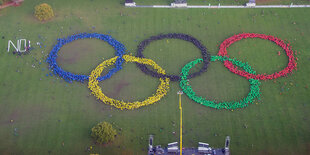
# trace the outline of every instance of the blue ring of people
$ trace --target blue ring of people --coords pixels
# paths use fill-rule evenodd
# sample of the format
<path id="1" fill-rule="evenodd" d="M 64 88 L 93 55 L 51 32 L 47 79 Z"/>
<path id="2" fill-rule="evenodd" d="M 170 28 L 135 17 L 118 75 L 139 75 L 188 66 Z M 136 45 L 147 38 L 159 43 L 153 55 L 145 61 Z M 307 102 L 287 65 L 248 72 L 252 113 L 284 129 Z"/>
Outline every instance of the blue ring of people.
<path id="1" fill-rule="evenodd" d="M 57 74 L 58 75 L 66 81 L 70 83 L 72 83 L 72 81 L 76 81 L 83 82 L 89 79 L 89 75 L 80 75 L 69 72 L 64 70 L 60 67 L 58 65 L 56 60 L 58 56 L 58 52 L 61 48 L 62 46 L 67 44 L 76 40 L 82 39 L 93 38 L 102 40 L 106 42 L 112 46 L 115 50 L 115 55 L 120 57 L 118 57 L 115 64 L 115 68 L 110 69 L 108 73 L 104 76 L 98 77 L 97 81 L 102 81 L 109 78 L 114 74 L 121 69 L 122 69 L 122 64 L 125 60 L 121 57 L 126 53 L 126 49 L 124 45 L 110 36 L 110 35 L 101 34 L 97 33 L 79 33 L 81 34 L 76 34 L 69 36 L 66 38 L 61 38 L 57 39 L 57 44 L 53 47 L 46 60 L 46 61 L 49 65 L 49 69 L 56 75 Z"/>

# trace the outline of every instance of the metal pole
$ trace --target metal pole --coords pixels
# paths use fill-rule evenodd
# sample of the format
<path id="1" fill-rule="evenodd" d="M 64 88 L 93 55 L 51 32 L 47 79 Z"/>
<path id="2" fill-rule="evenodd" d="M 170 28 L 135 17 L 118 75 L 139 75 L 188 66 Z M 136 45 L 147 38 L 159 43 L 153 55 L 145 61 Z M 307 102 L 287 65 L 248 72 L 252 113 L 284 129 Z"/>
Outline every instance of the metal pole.
<path id="1" fill-rule="evenodd" d="M 180 155 L 182 155 L 182 127 L 183 129 L 182 122 L 182 107 L 181 100 L 181 96 L 183 93 L 184 92 L 180 91 L 176 94 L 179 94 L 179 102 L 180 116 Z"/>

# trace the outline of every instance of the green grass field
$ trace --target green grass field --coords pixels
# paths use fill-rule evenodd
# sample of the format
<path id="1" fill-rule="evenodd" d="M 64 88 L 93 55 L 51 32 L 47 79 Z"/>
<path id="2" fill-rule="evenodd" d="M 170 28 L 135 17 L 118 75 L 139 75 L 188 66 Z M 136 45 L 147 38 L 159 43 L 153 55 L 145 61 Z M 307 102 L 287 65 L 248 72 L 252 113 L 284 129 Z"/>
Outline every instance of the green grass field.
<path id="1" fill-rule="evenodd" d="M 135 55 L 137 46 L 142 40 L 160 33 L 187 33 L 200 40 L 207 48 L 210 55 L 216 55 L 221 42 L 232 35 L 244 32 L 269 34 L 290 41 L 294 51 L 298 51 L 298 70 L 288 76 L 269 81 L 262 81 L 261 90 L 261 100 L 246 108 L 233 111 L 217 110 L 202 106 L 190 100 L 185 94 L 182 98 L 183 108 L 183 138 L 185 147 L 197 147 L 198 141 L 208 142 L 212 147 L 223 147 L 226 135 L 231 136 L 231 153 L 235 155 L 246 155 L 289 154 L 295 155 L 310 154 L 310 93 L 309 89 L 310 41 L 310 8 L 292 9 L 171 9 L 125 8 L 122 1 L 108 0 L 43 1 L 39 0 L 27 0 L 19 7 L 11 7 L 0 11 L 0 150 L 0 154 L 88 154 L 92 153 L 107 154 L 146 154 L 149 134 L 155 134 L 155 144 L 165 146 L 168 142 L 179 141 L 179 117 L 177 92 L 180 88 L 178 82 L 171 82 L 168 95 L 156 104 L 138 109 L 121 111 L 96 100 L 87 87 L 87 83 L 82 84 L 77 82 L 70 84 L 55 76 L 46 76 L 49 67 L 44 61 L 58 38 L 81 32 L 89 32 L 108 33 L 126 46 L 130 53 Z M 211 62 L 207 72 L 191 80 L 192 87 L 200 95 L 221 101 L 240 100 L 249 92 L 249 84 L 247 80 L 228 71 L 221 62 Z M 100 83 L 103 92 L 112 97 L 129 101 L 142 100 L 155 92 L 159 80 L 144 74 L 134 64 L 128 63 L 110 79 Z M 77 73 L 89 74 L 104 59 L 113 58 L 114 50 L 108 44 L 98 40 L 88 39 L 74 42 L 65 46 L 60 50 L 58 62 L 64 69 Z M 271 42 L 257 39 L 246 39 L 233 44 L 229 50 L 229 55 L 250 64 L 259 73 L 272 73 L 285 67 L 288 60 L 284 52 L 278 57 L 277 52 L 281 49 Z M 145 56 L 155 61 L 169 73 L 179 74 L 183 66 L 190 61 L 201 57 L 200 51 L 190 43 L 178 40 L 162 40 L 150 44 L 144 52 Z M 90 129 L 100 121 L 109 121 L 120 132 L 114 143 L 106 145 L 95 145 L 90 136 Z M 19 38 L 30 39 L 35 48 L 29 55 L 19 56 L 6 52 L 8 39 L 14 41 Z M 40 23 L 32 15 L 34 6 L 42 2 L 47 2 L 53 7 L 56 17 L 48 22 Z M 84 150 L 91 145 L 95 148 L 90 153 Z M 36 45 L 36 42 L 43 42 L 42 48 Z"/>

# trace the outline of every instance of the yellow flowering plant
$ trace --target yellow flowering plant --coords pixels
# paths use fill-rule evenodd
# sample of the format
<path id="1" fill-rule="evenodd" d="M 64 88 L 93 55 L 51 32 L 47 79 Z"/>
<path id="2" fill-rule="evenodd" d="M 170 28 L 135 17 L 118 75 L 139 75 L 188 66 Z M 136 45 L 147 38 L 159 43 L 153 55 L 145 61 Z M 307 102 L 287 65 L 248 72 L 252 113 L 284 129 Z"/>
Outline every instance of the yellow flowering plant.
<path id="1" fill-rule="evenodd" d="M 49 20 L 54 17 L 54 13 L 52 7 L 46 3 L 41 3 L 43 4 L 40 4 L 36 6 L 35 5 L 35 10 L 34 14 L 37 19 L 41 21 L 45 21 Z"/>

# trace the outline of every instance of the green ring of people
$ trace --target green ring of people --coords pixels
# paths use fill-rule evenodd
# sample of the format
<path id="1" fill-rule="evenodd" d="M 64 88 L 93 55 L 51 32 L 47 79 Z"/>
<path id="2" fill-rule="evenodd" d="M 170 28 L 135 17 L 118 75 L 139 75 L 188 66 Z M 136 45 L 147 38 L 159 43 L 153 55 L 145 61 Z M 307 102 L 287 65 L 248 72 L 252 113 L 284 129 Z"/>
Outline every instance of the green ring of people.
<path id="1" fill-rule="evenodd" d="M 231 101 L 219 102 L 208 100 L 201 96 L 196 95 L 192 88 L 189 84 L 189 82 L 187 78 L 189 72 L 191 68 L 195 66 L 196 64 L 203 63 L 203 59 L 200 58 L 190 62 L 183 67 L 181 73 L 181 77 L 180 86 L 185 94 L 191 99 L 196 102 L 205 106 L 217 109 L 226 109 L 230 110 L 247 107 L 249 103 L 253 103 L 254 99 L 260 99 L 260 91 L 259 87 L 261 83 L 257 80 L 253 79 L 249 79 L 250 85 L 250 91 L 247 96 L 239 101 Z M 222 62 L 227 60 L 231 62 L 235 65 L 239 67 L 244 69 L 247 72 L 252 74 L 256 74 L 256 73 L 248 63 L 244 63 L 235 59 L 233 59 L 223 56 L 211 56 L 211 62 L 216 61 L 218 60 Z"/>

